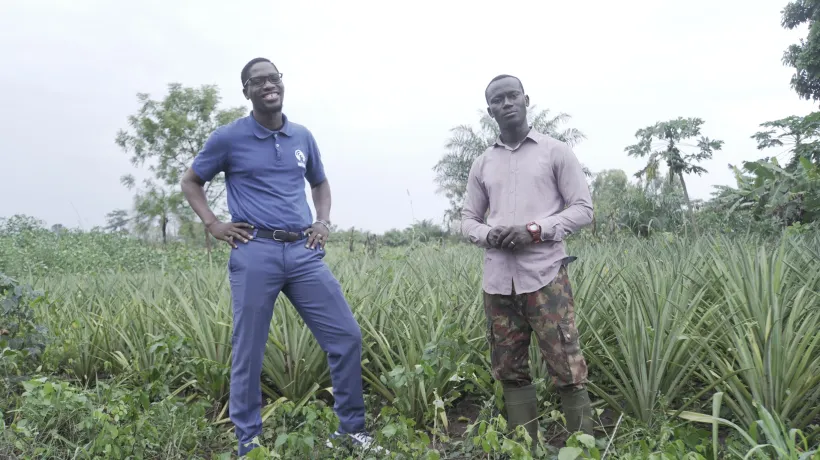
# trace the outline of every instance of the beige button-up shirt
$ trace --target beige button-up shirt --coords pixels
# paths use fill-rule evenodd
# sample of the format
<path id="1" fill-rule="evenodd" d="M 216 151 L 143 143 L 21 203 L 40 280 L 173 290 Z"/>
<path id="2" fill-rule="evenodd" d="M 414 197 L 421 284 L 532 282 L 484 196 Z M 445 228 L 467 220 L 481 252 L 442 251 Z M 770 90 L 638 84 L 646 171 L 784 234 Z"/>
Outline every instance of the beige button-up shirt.
<path id="1" fill-rule="evenodd" d="M 484 259 L 483 290 L 490 294 L 512 294 L 514 284 L 515 294 L 534 292 L 548 284 L 555 278 L 563 260 L 567 257 L 564 238 L 592 221 L 593 209 L 590 192 L 580 163 L 569 145 L 530 129 L 526 138 L 516 147 L 505 146 L 499 139 L 474 161 L 469 174 L 462 214 L 461 231 L 471 242 L 486 249 Z M 519 247 L 514 250 L 490 248 L 487 242 L 487 235 L 494 226 L 524 226 L 531 222 L 540 224 L 542 242 Z"/>

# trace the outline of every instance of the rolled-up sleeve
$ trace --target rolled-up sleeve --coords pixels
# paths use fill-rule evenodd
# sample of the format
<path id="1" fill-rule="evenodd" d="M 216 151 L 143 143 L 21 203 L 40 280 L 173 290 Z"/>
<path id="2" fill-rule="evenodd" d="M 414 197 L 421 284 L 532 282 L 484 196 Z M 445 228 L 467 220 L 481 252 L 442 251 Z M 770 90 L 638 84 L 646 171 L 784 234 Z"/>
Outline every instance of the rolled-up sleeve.
<path id="1" fill-rule="evenodd" d="M 590 191 L 581 164 L 572 150 L 568 145 L 562 143 L 560 147 L 556 149 L 557 157 L 554 164 L 556 184 L 563 200 L 565 207 L 560 213 L 536 221 L 541 227 L 541 236 L 543 241 L 561 241 L 569 235 L 578 231 L 583 227 L 591 223 L 593 215 L 593 206 Z"/>
<path id="2" fill-rule="evenodd" d="M 484 222 L 484 217 L 489 205 L 489 198 L 480 176 L 482 159 L 484 157 L 480 157 L 473 162 L 470 170 L 466 187 L 465 199 L 461 215 L 461 231 L 463 236 L 469 239 L 470 242 L 484 248 L 488 248 L 487 236 L 492 228 Z"/>

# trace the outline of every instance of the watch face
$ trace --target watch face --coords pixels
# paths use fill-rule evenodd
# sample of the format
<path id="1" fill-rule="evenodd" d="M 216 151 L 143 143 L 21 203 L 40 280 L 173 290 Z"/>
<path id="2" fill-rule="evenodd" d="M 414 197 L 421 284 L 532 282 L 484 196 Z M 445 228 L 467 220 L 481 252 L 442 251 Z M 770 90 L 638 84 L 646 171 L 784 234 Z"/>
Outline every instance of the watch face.
<path id="1" fill-rule="evenodd" d="M 533 232 L 538 230 L 538 228 L 536 224 L 530 224 L 528 227 L 529 230 Z"/>

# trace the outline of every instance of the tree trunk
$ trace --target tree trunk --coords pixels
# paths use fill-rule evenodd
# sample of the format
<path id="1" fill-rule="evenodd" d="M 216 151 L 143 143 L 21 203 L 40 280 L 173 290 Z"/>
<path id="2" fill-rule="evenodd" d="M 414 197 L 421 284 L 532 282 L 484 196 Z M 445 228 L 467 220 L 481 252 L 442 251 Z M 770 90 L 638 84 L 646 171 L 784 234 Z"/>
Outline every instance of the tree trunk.
<path id="1" fill-rule="evenodd" d="M 168 220 L 167 218 L 164 214 L 161 218 L 161 230 L 163 245 L 164 247 L 167 243 L 167 228 Z"/>
<path id="2" fill-rule="evenodd" d="M 699 234 L 698 229 L 695 220 L 693 208 L 688 192 L 682 173 L 678 173 L 678 176 L 681 182 L 682 187 L 685 199 L 687 204 L 690 221 L 692 225 L 693 230 L 696 236 Z"/>

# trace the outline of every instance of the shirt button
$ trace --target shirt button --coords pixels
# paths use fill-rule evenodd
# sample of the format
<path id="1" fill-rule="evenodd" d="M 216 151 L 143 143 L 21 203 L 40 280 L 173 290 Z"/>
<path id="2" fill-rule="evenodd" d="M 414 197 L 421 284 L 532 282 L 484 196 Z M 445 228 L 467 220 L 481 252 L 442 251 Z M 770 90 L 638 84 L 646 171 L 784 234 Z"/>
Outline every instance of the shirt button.
<path id="1" fill-rule="evenodd" d="M 280 146 L 280 144 L 276 144 L 276 147 L 279 148 Z"/>

